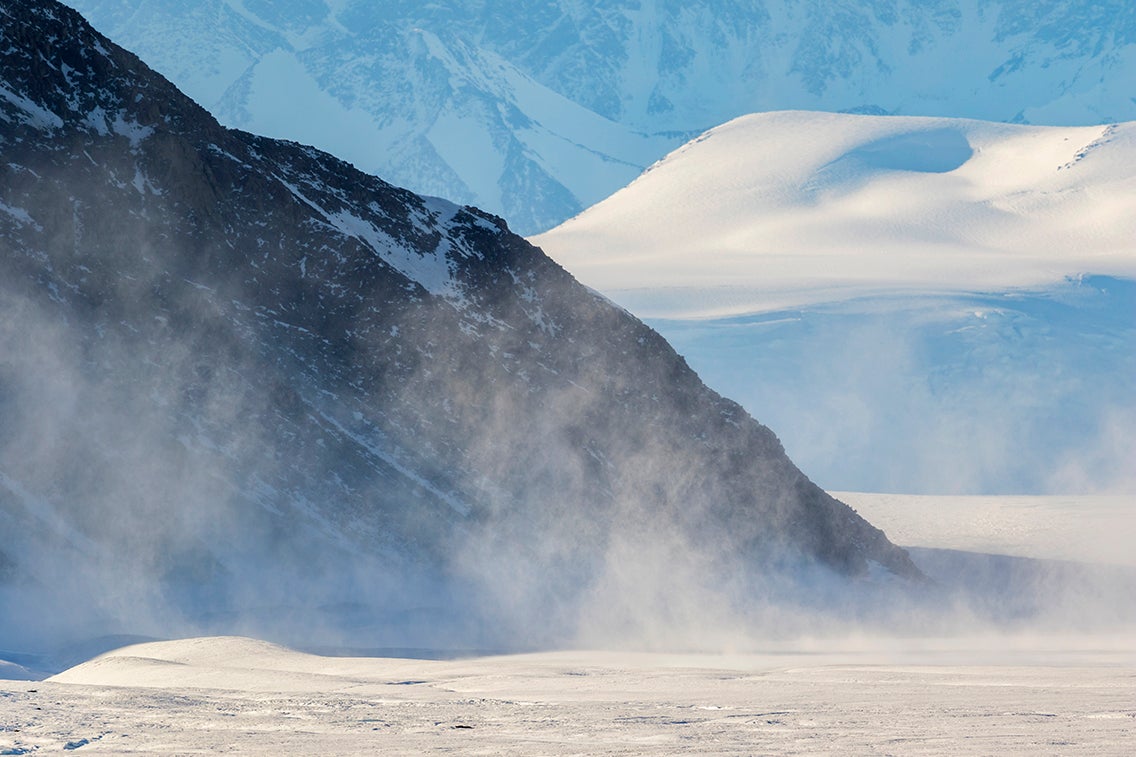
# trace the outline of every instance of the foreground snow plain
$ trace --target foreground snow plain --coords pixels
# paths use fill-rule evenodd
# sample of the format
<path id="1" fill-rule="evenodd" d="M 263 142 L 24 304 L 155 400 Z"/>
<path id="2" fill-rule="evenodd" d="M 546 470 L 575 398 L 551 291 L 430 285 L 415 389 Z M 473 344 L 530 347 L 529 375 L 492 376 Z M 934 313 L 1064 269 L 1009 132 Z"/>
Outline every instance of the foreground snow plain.
<path id="1" fill-rule="evenodd" d="M 1124 754 L 1136 749 L 1136 686 L 1130 654 L 1118 646 L 1075 651 L 1038 641 L 1012 651 L 978 650 L 976 645 L 928 642 L 899 651 L 867 643 L 838 649 L 794 646 L 757 655 L 689 656 L 571 652 L 458 661 L 321 658 L 246 639 L 223 637 L 141 645 L 122 650 L 43 682 L 0 686 L 4 716 L 0 745 L 8 755 L 65 749 L 120 754 L 230 751 L 267 753 L 658 754 L 867 754 Z"/>
<path id="2" fill-rule="evenodd" d="M 713 653 L 687 654 L 633 651 L 570 651 L 446 660 L 317 656 L 242 637 L 214 637 L 139 644 L 113 651 L 42 681 L 0 681 L 0 755 L 71 750 L 119 754 L 280 753 L 644 754 L 1130 754 L 1136 751 L 1136 644 L 1130 631 L 1113 629 L 1109 633 L 965 633 L 949 637 L 885 638 L 850 634 L 761 642 Z M 1095 558 L 1100 534 L 1114 530 L 1119 541 L 1132 532 L 1125 498 L 1004 497 L 946 498 L 840 493 L 841 497 L 913 546 L 1014 553 L 1029 557 Z"/>

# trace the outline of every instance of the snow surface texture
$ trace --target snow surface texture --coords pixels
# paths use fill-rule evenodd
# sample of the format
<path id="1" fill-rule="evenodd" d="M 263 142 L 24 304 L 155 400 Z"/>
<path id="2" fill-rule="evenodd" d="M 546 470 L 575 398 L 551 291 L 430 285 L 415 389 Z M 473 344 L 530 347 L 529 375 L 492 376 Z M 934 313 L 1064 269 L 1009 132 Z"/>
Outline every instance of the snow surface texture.
<path id="1" fill-rule="evenodd" d="M 1047 124 L 1091 124 L 1136 119 L 1130 84 L 1136 77 L 1136 23 L 1127 0 L 1057 2 L 949 0 L 863 0 L 843 4 L 709 0 L 693 2 L 509 2 L 371 3 L 364 0 L 261 2 L 218 0 L 188 3 L 129 0 L 75 0 L 71 3 L 112 39 L 137 53 L 230 126 L 319 146 L 399 185 L 478 206 L 507 217 L 515 229 L 527 233 L 549 228 L 626 184 L 645 166 L 692 135 L 745 113 L 790 108 L 889 114 L 953 116 Z"/>
<path id="2" fill-rule="evenodd" d="M 956 120 L 786 112 L 748 116 L 712 130 L 667 157 L 622 191 L 534 241 L 577 276 L 658 328 L 709 384 L 776 429 L 787 449 L 819 482 L 831 488 L 928 493 L 1135 491 L 1131 460 L 1136 458 L 1136 321 L 1136 212 L 1136 123 L 1073 128 L 1035 127 Z"/>
<path id="3" fill-rule="evenodd" d="M 619 754 L 860 754 L 880 752 L 910 754 L 1126 754 L 1136 749 L 1136 676 L 1130 645 L 1098 638 L 1093 648 L 1072 647 L 1063 639 L 1016 639 L 1017 649 L 980 640 L 908 643 L 904 649 L 868 642 L 774 645 L 761 655 L 685 656 L 574 652 L 450 661 L 318 657 L 243 638 L 223 637 L 145 644 L 115 651 L 36 685 L 0 681 L 5 727 L 0 732 L 0 748 L 5 755 L 64 750 L 121 754 L 202 752 L 360 754 L 364 753 Z"/>

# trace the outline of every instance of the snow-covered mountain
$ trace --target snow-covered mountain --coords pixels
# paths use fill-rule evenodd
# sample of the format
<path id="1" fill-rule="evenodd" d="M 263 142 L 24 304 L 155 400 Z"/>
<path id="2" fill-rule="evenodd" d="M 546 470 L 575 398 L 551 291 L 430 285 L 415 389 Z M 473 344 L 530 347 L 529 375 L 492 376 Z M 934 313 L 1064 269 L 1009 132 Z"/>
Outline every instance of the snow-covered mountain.
<path id="1" fill-rule="evenodd" d="M 920 575 L 903 552 L 847 507 L 818 489 L 789 461 L 773 433 L 704 385 L 657 333 L 582 285 L 491 215 L 393 187 L 313 148 L 226 129 L 162 78 L 55 2 L 0 3 L 0 639 L 36 643 L 55 633 L 176 633 L 189 627 L 299 629 L 311 637 L 324 624 L 404 629 L 417 646 L 448 630 L 469 645 L 570 638 L 580 622 L 622 629 L 728 607 L 794 566 L 844 581 L 879 564 L 906 578 Z"/>
<path id="2" fill-rule="evenodd" d="M 748 112 L 784 109 L 946 116 L 1060 125 L 1093 124 L 1136 119 L 1130 83 L 1136 79 L 1136 14 L 1129 0 L 1038 2 L 1028 0 L 844 0 L 837 2 L 698 0 L 625 0 L 532 2 L 452 0 L 434 3 L 300 0 L 267 3 L 256 0 L 72 0 L 97 28 L 135 51 L 228 125 L 317 145 L 401 186 L 470 203 L 504 216 L 524 234 L 548 229 L 628 183 L 645 167 L 689 137 Z"/>
<path id="3" fill-rule="evenodd" d="M 1136 122 L 1089 127 L 1036 127 L 961 120 L 785 112 L 744 117 L 708 132 L 667 157 L 631 185 L 584 214 L 533 240 L 572 272 L 656 326 L 708 381 L 778 427 L 789 451 L 827 486 L 852 490 L 946 493 L 1134 490 L 1130 461 L 1136 453 L 1136 318 Z"/>

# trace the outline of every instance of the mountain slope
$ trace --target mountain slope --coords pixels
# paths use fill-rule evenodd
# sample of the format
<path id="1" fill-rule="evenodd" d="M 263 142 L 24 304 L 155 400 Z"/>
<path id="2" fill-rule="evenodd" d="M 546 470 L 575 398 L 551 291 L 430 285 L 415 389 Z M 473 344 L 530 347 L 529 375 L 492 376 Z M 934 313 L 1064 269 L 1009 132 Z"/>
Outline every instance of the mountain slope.
<path id="1" fill-rule="evenodd" d="M 0 152 L 0 280 L 0 414 L 5 432 L 0 453 L 1 599 L 7 642 L 82 632 L 169 634 L 192 628 L 258 627 L 314 635 L 324 625 L 370 629 L 369 644 L 401 631 L 418 646 L 448 633 L 468 644 L 570 639 L 582 623 L 626 629 L 674 615 L 682 604 L 724 611 L 796 565 L 831 576 L 864 574 L 874 562 L 908 578 L 919 572 L 881 533 L 815 486 L 788 460 L 774 434 L 705 386 L 658 334 L 586 288 L 490 214 L 397 189 L 313 148 L 224 129 L 205 111 L 61 5 L 43 1 L 0 5 Z"/>
<path id="2" fill-rule="evenodd" d="M 315 144 L 404 186 L 474 204 L 504 215 L 524 234 L 544 230 L 604 198 L 687 137 L 748 112 L 787 109 L 944 116 L 1052 124 L 1093 124 L 1136 119 L 1129 83 L 1136 74 L 1136 16 L 1127 0 L 1050 2 L 947 0 L 855 0 L 836 3 L 711 0 L 678 3 L 670 0 L 532 3 L 456 0 L 429 4 L 302 0 L 270 3 L 212 0 L 192 4 L 133 0 L 74 0 L 99 29 L 128 46 L 230 125 Z"/>
<path id="3" fill-rule="evenodd" d="M 1054 129 L 968 121 L 787 112 L 750 116 L 716 128 L 667 157 L 628 188 L 534 241 L 585 282 L 652 321 L 707 381 L 780 429 L 788 450 L 827 487 L 849 490 L 937 493 L 1131 491 L 1132 420 L 1136 407 L 1131 377 L 1136 371 L 1136 324 L 1132 319 L 1136 273 L 1136 182 L 1128 169 L 1136 160 L 1136 124 Z"/>

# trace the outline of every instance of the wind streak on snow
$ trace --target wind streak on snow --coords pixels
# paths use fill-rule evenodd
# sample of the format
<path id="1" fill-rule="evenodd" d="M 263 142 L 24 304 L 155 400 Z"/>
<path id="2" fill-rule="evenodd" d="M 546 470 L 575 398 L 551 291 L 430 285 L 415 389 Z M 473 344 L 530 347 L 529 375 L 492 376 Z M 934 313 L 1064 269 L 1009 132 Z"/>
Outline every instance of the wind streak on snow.
<path id="1" fill-rule="evenodd" d="M 277 176 L 276 179 L 298 199 L 319 213 L 331 227 L 343 234 L 361 241 L 381 259 L 403 275 L 420 285 L 431 294 L 452 298 L 460 297 L 450 262 L 446 255 L 447 246 L 441 246 L 432 252 L 419 254 L 406 248 L 370 222 L 345 209 L 331 213 L 305 195 L 297 186 Z"/>
<path id="2" fill-rule="evenodd" d="M 37 231 L 42 231 L 42 227 L 37 223 L 25 209 L 8 205 L 0 201 L 0 212 L 3 212 L 15 219 L 19 223 L 32 226 Z"/>
<path id="3" fill-rule="evenodd" d="M 24 97 L 12 92 L 4 87 L 0 86 L 0 97 L 24 112 L 21 117 L 25 124 L 41 130 L 57 129 L 63 127 L 63 120 L 56 114 Z"/>

